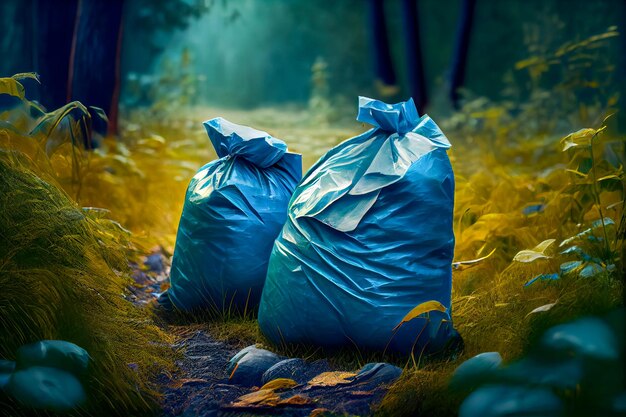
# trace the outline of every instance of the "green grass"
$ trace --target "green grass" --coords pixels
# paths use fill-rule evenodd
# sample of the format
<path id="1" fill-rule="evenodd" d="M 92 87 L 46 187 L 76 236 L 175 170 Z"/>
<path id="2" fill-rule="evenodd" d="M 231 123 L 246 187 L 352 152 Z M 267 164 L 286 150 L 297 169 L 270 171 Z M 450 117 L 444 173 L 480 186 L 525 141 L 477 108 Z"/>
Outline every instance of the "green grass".
<path id="1" fill-rule="evenodd" d="M 465 352 L 457 361 L 428 361 L 420 368 L 413 367 L 406 369 L 401 379 L 394 384 L 375 414 L 381 416 L 455 416 L 462 398 L 459 394 L 447 390 L 448 380 L 455 368 L 465 360 L 479 353 L 490 351 L 499 351 L 507 363 L 525 355 L 544 331 L 555 325 L 588 315 L 602 315 L 613 311 L 622 304 L 622 283 L 607 276 L 590 279 L 573 278 L 550 284 L 542 284 L 538 287 L 520 288 L 513 276 L 506 276 L 507 285 L 497 284 L 498 278 L 492 281 L 493 288 L 464 305 L 463 301 L 457 302 L 456 325 L 464 338 Z M 556 301 L 557 305 L 545 313 L 527 315 L 534 307 Z"/>
<path id="2" fill-rule="evenodd" d="M 28 159 L 2 151 L 0 157 L 0 331 L 0 358 L 14 359 L 16 351 L 21 345 L 45 339 L 58 339 L 70 341 L 86 349 L 92 358 L 86 387 L 89 399 L 88 405 L 73 414 L 96 415 L 150 415 L 157 405 L 157 393 L 152 382 L 157 373 L 171 367 L 172 353 L 167 343 L 170 338 L 153 324 L 150 313 L 134 306 L 124 298 L 129 282 L 126 237 L 114 223 L 91 215 L 78 207 L 49 177 L 47 182 L 30 170 Z M 0 395 L 0 407 L 6 415 L 29 415 L 29 410 Z"/>
<path id="3" fill-rule="evenodd" d="M 308 122 L 307 111 L 288 109 L 261 109 L 247 112 L 197 108 L 184 117 L 174 113 L 158 120 L 148 112 L 136 112 L 127 119 L 121 140 L 107 139 L 100 150 L 87 153 L 72 146 L 62 129 L 48 137 L 62 144 L 49 156 L 41 146 L 45 138 L 24 135 L 11 129 L 0 129 L 0 289 L 0 357 L 11 359 L 20 345 L 45 338 L 69 339 L 90 351 L 93 358 L 90 389 L 92 400 L 84 413 L 134 415 L 151 412 L 158 397 L 150 382 L 157 371 L 171 367 L 171 353 L 165 343 L 193 328 L 204 328 L 217 338 L 239 347 L 257 343 L 283 355 L 310 359 L 327 358 L 336 367 L 355 370 L 368 362 L 389 361 L 405 369 L 402 378 L 394 385 L 376 412 L 383 416 L 454 416 L 462 399 L 446 391 L 448 376 L 464 360 L 484 351 L 499 351 L 508 363 L 524 355 L 542 332 L 551 326 L 583 315 L 602 314 L 622 305 L 623 283 L 607 273 L 585 280 L 570 275 L 550 284 L 539 282 L 526 289 L 523 284 L 538 273 L 554 272 L 567 257 L 559 256 L 529 264 L 511 262 L 515 254 L 551 237 L 560 241 L 575 234 L 603 215 L 611 217 L 623 228 L 624 174 L 601 159 L 602 148 L 623 138 L 603 136 L 597 140 L 593 178 L 615 175 L 618 179 L 588 187 L 589 180 L 564 168 L 577 169 L 589 160 L 588 150 L 561 152 L 557 136 L 520 129 L 548 110 L 528 103 L 536 112 L 514 120 L 504 111 L 460 112 L 462 129 L 445 129 L 453 144 L 450 154 L 457 181 L 455 214 L 456 260 L 476 259 L 496 249 L 495 255 L 473 268 L 453 272 L 453 320 L 465 342 L 465 352 L 458 358 L 399 358 L 351 348 L 329 351 L 309 346 L 274 346 L 261 334 L 253 314 L 238 315 L 232 312 L 178 316 L 163 324 L 170 337 L 155 326 L 151 313 L 133 306 L 123 298 L 129 284 L 128 257 L 132 246 L 161 244 L 171 252 L 187 181 L 198 167 L 215 157 L 200 121 L 219 115 L 258 127 L 286 140 L 291 149 L 304 153 L 304 170 L 335 144 L 364 128 L 355 123 L 320 128 Z M 530 216 L 521 213 L 525 206 L 540 202 L 546 205 L 543 212 Z M 14 414 L 25 412 L 2 396 L 0 406 Z M 534 308 L 556 301 L 556 306 L 547 312 L 529 315 Z M 82 211 L 81 206 L 105 207 L 111 212 L 104 217 L 99 211 Z M 614 251 L 623 255 L 623 235 L 616 234 Z M 110 216 L 134 232 L 132 237 L 106 216 Z M 466 127 L 478 121 L 479 129 Z M 138 364 L 138 372 L 127 365 Z M 617 272 L 624 262 L 618 259 Z"/>

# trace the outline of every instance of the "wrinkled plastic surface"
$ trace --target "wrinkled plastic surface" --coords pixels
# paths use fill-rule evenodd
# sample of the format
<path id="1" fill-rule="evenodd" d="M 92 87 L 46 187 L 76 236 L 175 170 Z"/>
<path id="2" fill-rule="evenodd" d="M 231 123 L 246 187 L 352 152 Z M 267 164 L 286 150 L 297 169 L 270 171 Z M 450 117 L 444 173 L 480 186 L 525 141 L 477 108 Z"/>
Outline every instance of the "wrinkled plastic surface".
<path id="1" fill-rule="evenodd" d="M 454 177 L 446 151 L 451 145 L 438 127 L 428 116 L 418 117 L 413 101 L 391 105 L 361 97 L 358 120 L 372 124 L 374 128 L 333 148 L 308 171 L 292 197 L 287 221 L 274 245 L 259 311 L 259 323 L 263 333 L 276 343 L 310 343 L 325 346 L 356 346 L 361 348 L 403 352 L 440 350 L 452 336 L 457 336 L 449 319 L 451 291 L 451 267 L 454 245 L 452 224 L 454 189 Z M 449 311 L 429 313 L 430 320 L 420 317 L 403 324 L 395 333 L 394 328 L 412 308 L 429 300 L 440 301 Z"/>
<path id="2" fill-rule="evenodd" d="M 171 271 L 171 287 L 167 292 L 176 308 L 184 310 L 207 308 L 222 312 L 231 309 L 255 308 L 258 304 L 273 243 L 287 217 L 287 206 L 292 193 L 301 177 L 301 155 L 287 152 L 286 144 L 264 132 L 229 122 L 221 117 L 203 123 L 220 159 L 211 162 L 202 167 L 190 182 L 179 226 Z"/>

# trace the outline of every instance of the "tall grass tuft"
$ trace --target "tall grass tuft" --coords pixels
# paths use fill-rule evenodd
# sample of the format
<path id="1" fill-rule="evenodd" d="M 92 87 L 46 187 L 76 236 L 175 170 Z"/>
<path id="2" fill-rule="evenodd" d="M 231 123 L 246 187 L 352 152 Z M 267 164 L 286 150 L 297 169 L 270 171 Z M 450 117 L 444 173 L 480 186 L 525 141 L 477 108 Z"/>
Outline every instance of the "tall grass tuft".
<path id="1" fill-rule="evenodd" d="M 37 104 L 26 99 L 19 79 L 34 74 L 24 74 L 14 77 L 0 79 L 0 181 L 0 358 L 14 360 L 17 348 L 44 339 L 67 340 L 85 348 L 91 356 L 90 368 L 86 383 L 89 401 L 76 415 L 141 415 L 153 413 L 158 400 L 155 382 L 158 373 L 172 368 L 172 352 L 169 346 L 170 337 L 156 327 L 148 310 L 137 308 L 127 298 L 130 279 L 129 256 L 133 255 L 132 235 L 119 223 L 108 218 L 108 210 L 81 207 L 79 203 L 91 190 L 86 190 L 93 155 L 85 149 L 91 139 L 91 116 L 82 104 L 75 102 L 48 113 Z M 0 414 L 16 416 L 47 413 L 33 411 L 0 393 Z"/>
<path id="2" fill-rule="evenodd" d="M 120 232 L 115 224 L 81 209 L 60 189 L 39 177 L 28 168 L 28 163 L 17 154 L 1 151 L 0 159 L 0 289 L 0 358 L 14 359 L 16 350 L 22 345 L 44 339 L 58 339 L 70 341 L 86 349 L 91 356 L 88 388 L 90 400 L 84 411 L 90 414 L 124 415 L 148 412 L 154 405 L 155 392 L 149 381 L 158 369 L 168 368 L 171 355 L 166 343 L 167 338 L 152 322 L 146 311 L 138 309 L 125 299 L 129 277 L 124 245 L 120 244 Z M 18 416 L 23 408 L 0 396 L 0 407 Z"/>

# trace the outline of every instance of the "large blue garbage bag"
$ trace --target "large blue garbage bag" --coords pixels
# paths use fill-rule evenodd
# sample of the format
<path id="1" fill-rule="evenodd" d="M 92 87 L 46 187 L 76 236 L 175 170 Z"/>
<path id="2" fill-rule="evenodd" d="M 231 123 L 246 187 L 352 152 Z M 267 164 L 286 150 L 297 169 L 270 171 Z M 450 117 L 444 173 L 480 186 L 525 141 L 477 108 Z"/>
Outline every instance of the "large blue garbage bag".
<path id="1" fill-rule="evenodd" d="M 459 340 L 450 320 L 451 284 L 451 267 L 454 247 L 453 220 L 454 177 L 447 153 L 450 143 L 435 123 L 426 115 L 419 118 L 413 100 L 392 105 L 360 96 L 357 120 L 371 124 L 374 128 L 333 148 L 309 170 L 295 191 L 290 203 L 288 219 L 274 245 L 260 307 L 258 320 L 263 333 L 276 343 L 308 343 L 330 347 L 346 345 L 367 349 L 401 352 L 432 352 L 443 348 L 452 339 Z M 435 311 L 407 322 L 393 330 L 415 306 L 434 299 L 445 306 L 446 312 Z"/>
<path id="2" fill-rule="evenodd" d="M 188 186 L 185 203 L 179 225 L 171 270 L 171 286 L 167 294 L 176 308 L 187 311 L 200 308 L 213 310 L 217 313 L 247 308 L 251 310 L 257 307 L 266 275 L 268 262 L 273 243 L 286 219 L 288 202 L 302 174 L 301 155 L 287 152 L 286 144 L 264 132 L 232 123 L 222 118 L 216 118 L 203 123 L 219 159 L 206 164 L 195 175 Z"/>

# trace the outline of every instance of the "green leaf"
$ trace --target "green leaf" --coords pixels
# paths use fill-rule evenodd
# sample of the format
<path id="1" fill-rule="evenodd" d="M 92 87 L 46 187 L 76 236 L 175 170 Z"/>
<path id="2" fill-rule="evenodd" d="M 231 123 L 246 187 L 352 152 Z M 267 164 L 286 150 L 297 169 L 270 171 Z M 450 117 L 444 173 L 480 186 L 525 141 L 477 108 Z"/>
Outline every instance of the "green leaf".
<path id="1" fill-rule="evenodd" d="M 615 179 L 619 180 L 621 179 L 621 175 L 614 174 L 610 174 L 597 179 L 598 182 L 610 179 Z"/>
<path id="2" fill-rule="evenodd" d="M 12 96 L 17 97 L 22 100 L 25 99 L 25 91 L 23 86 L 20 82 L 13 78 L 0 78 L 0 94 L 7 94 Z"/>
<path id="3" fill-rule="evenodd" d="M 517 253 L 513 259 L 513 261 L 525 263 L 533 262 L 539 259 L 546 259 L 552 257 L 544 253 L 555 241 L 555 239 L 548 239 L 538 244 L 535 248 L 528 250 L 523 250 Z"/>
<path id="4" fill-rule="evenodd" d="M 580 261 L 569 261 L 571 262 L 566 262 L 560 265 L 560 268 L 561 274 L 569 274 L 578 270 L 582 267 L 582 262 Z"/>
<path id="5" fill-rule="evenodd" d="M 583 178 L 586 178 L 587 176 L 587 174 L 573 169 L 567 169 L 564 171 L 572 173 L 579 176 Z"/>
<path id="6" fill-rule="evenodd" d="M 571 133 L 562 139 L 561 140 L 562 148 L 562 152 L 572 148 L 583 147 L 588 147 L 591 145 L 591 141 L 594 135 L 595 135 L 599 132 L 595 129 L 589 128 L 585 128 L 575 132 Z"/>
<path id="7" fill-rule="evenodd" d="M 537 281 L 544 281 L 557 280 L 560 278 L 559 274 L 555 273 L 550 273 L 552 274 L 540 274 L 536 276 L 524 284 L 524 287 L 527 287 L 531 285 Z"/>
<path id="8" fill-rule="evenodd" d="M 26 72 L 24 73 L 20 73 L 16 74 L 11 77 L 12 78 L 16 80 L 29 79 L 33 79 L 39 83 L 41 84 L 40 79 L 38 74 L 34 72 Z"/>
<path id="9" fill-rule="evenodd" d="M 558 303 L 556 302 L 552 303 L 546 304 L 536 308 L 529 312 L 526 316 L 527 317 L 532 314 L 536 314 L 536 313 L 549 311 L 551 309 Z"/>

